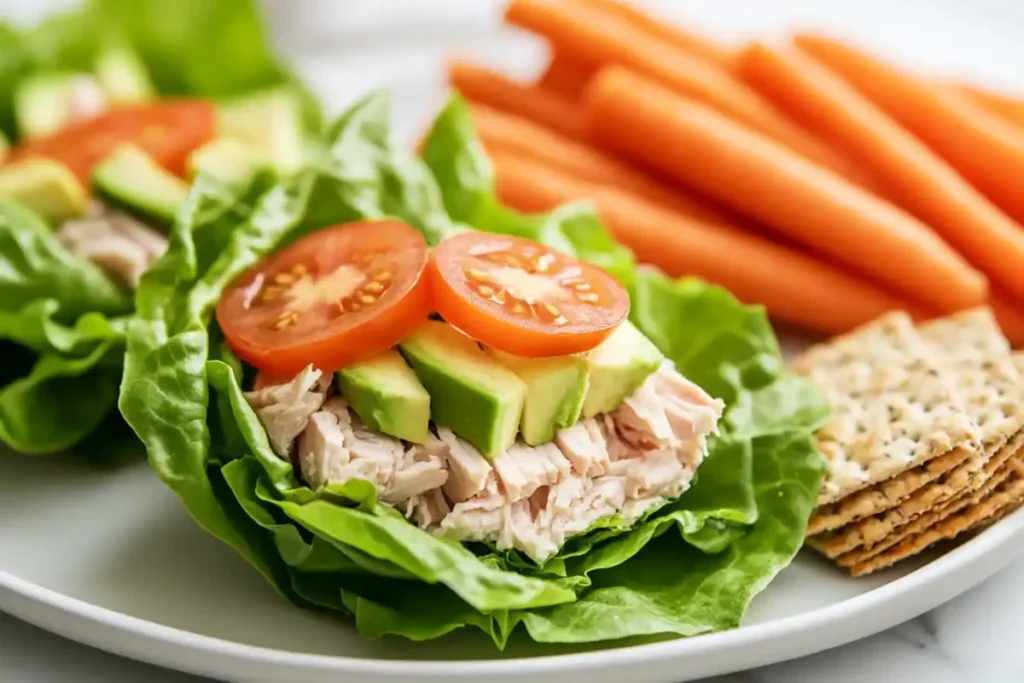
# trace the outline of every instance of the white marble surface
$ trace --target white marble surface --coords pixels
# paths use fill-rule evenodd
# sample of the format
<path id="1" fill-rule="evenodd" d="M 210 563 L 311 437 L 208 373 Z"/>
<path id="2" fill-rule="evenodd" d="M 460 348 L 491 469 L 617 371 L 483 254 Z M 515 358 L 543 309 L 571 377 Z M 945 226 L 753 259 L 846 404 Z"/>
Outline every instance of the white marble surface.
<path id="1" fill-rule="evenodd" d="M 397 88 L 396 108 L 402 132 L 411 133 L 422 123 L 423 108 L 439 87 L 438 59 L 451 52 L 469 53 L 524 73 L 536 68 L 542 49 L 520 36 L 497 33 L 496 9 L 501 0 L 261 0 L 274 19 L 274 35 L 335 111 L 373 85 L 391 85 Z M 1024 561 L 1020 561 L 977 588 L 925 616 L 863 641 L 803 659 L 716 679 L 712 683 L 860 683 L 870 681 L 953 683 L 970 680 L 992 683 L 1024 681 L 1024 650 L 1018 646 L 1022 631 L 1018 614 L 1024 613 Z M 676 11 L 724 35 L 776 28 L 781 14 L 806 23 L 833 14 L 839 23 L 859 24 L 882 44 L 912 60 L 922 53 L 929 64 L 998 84 L 1024 86 L 1017 36 L 1024 32 L 1024 4 L 1016 0 L 821 0 L 717 0 L 713 3 L 690 0 L 658 0 L 657 5 L 668 14 Z M 89 649 L 0 614 L 0 683 L 126 683 L 145 680 L 157 683 L 199 683 L 206 680 L 155 668 Z M 31 17 L 53 4 L 68 4 L 69 0 L 0 0 L 0 16 Z M 1019 26 L 1017 32 L 986 35 L 986 21 Z"/>

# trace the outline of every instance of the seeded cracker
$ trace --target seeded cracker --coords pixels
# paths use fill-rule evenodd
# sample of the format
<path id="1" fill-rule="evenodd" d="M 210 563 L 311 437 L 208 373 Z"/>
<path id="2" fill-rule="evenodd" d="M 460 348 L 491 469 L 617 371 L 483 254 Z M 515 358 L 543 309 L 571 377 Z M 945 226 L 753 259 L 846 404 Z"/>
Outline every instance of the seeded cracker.
<path id="1" fill-rule="evenodd" d="M 830 469 L 818 498 L 818 505 L 825 505 L 926 463 L 957 448 L 971 449 L 978 438 L 977 428 L 966 414 L 953 385 L 941 369 L 933 354 L 905 313 L 891 313 L 848 334 L 808 350 L 794 361 L 792 370 L 805 376 L 821 390 L 834 409 L 829 423 L 816 434 L 816 445 L 829 461 Z"/>
<path id="2" fill-rule="evenodd" d="M 979 505 L 994 490 L 1019 471 L 1024 471 L 1024 431 L 1011 441 L 1013 453 L 1011 457 L 1003 461 L 1001 465 L 994 466 L 998 459 L 993 458 L 986 465 L 986 470 L 992 465 L 992 475 L 975 491 L 963 493 L 952 500 L 916 517 L 909 523 L 899 528 L 879 543 L 867 548 L 859 547 L 836 558 L 836 563 L 842 567 L 850 568 L 864 563 L 896 545 L 925 531 L 948 517 L 974 505 Z"/>
<path id="3" fill-rule="evenodd" d="M 954 381 L 968 413 L 982 431 L 983 447 L 965 461 L 932 483 L 921 488 L 896 506 L 846 526 L 822 544 L 824 553 L 832 559 L 861 547 L 867 549 L 896 535 L 906 535 L 898 531 L 918 516 L 945 504 L 961 495 L 968 498 L 1009 461 L 1017 449 L 1006 445 L 1024 426 L 1024 403 L 1018 374 L 1011 360 L 1009 347 L 989 309 L 976 309 L 921 326 L 920 332 Z"/>
<path id="4" fill-rule="evenodd" d="M 953 539 L 962 532 L 972 528 L 994 517 L 1003 516 L 1019 506 L 1024 498 L 1024 477 L 1015 472 L 995 490 L 976 504 L 969 507 L 959 513 L 946 518 L 920 534 L 904 541 L 887 551 L 851 568 L 851 574 L 856 577 L 869 574 L 915 554 L 940 541 Z"/>

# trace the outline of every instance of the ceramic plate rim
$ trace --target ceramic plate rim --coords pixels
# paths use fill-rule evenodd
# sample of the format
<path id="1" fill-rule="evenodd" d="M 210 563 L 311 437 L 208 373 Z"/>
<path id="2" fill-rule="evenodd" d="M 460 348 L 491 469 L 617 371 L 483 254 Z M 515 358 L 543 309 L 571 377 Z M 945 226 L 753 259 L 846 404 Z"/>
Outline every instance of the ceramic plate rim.
<path id="1" fill-rule="evenodd" d="M 120 655 L 201 675 L 231 678 L 238 665 L 258 664 L 292 672 L 361 674 L 377 677 L 406 677 L 410 680 L 475 680 L 474 676 L 510 674 L 543 675 L 655 664 L 701 657 L 725 664 L 690 668 L 686 675 L 702 676 L 722 674 L 812 654 L 868 636 L 916 616 L 968 590 L 1011 562 L 1024 548 L 1024 508 L 969 541 L 911 573 L 861 595 L 803 613 L 722 632 L 669 641 L 591 652 L 499 660 L 386 660 L 294 652 L 239 643 L 152 622 L 80 600 L 0 570 L 0 609 L 53 633 Z M 194 664 L 181 660 L 183 653 L 195 657 Z M 73 620 L 62 622 L 59 617 L 74 616 Z M 100 633 L 85 627 L 99 627 Z"/>

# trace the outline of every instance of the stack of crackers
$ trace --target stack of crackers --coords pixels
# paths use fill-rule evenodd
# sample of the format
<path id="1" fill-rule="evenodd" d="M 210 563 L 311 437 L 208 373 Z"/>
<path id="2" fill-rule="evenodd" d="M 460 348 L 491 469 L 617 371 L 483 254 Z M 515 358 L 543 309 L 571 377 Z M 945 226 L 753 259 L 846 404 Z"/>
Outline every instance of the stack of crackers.
<path id="1" fill-rule="evenodd" d="M 894 312 L 846 335 L 810 349 L 793 362 L 793 370 L 812 380 L 835 409 L 829 423 L 817 434 L 817 446 L 831 464 L 808 529 L 808 544 L 857 577 L 880 570 L 936 544 L 990 524 L 1017 508 L 1024 499 L 1024 354 L 1013 355 L 989 309 L 976 309 L 916 326 L 908 315 Z"/>

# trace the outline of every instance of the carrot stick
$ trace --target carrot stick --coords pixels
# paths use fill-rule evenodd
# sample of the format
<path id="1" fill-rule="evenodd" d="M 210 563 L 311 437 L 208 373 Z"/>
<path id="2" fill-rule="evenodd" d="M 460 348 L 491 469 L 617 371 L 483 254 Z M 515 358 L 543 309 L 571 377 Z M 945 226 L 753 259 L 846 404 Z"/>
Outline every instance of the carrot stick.
<path id="1" fill-rule="evenodd" d="M 954 84 L 955 88 L 1002 118 L 1016 125 L 1024 125 L 1024 100 L 971 85 L 967 84 Z"/>
<path id="2" fill-rule="evenodd" d="M 840 74 L 865 95 L 952 164 L 962 175 L 1017 221 L 1024 220 L 1024 183 L 1019 181 L 1024 175 L 1024 132 L 947 85 L 917 79 L 892 67 L 872 56 L 839 41 L 814 35 L 802 35 L 795 38 L 798 46 Z"/>
<path id="3" fill-rule="evenodd" d="M 501 151 L 493 155 L 499 198 L 505 203 L 525 213 L 547 211 L 561 204 L 582 199 L 591 200 L 613 236 L 635 252 L 639 261 L 656 265 L 671 276 L 695 275 L 723 286 L 743 301 L 764 304 L 771 315 L 780 320 L 828 333 L 843 332 L 902 305 L 900 301 L 873 286 L 802 253 L 747 232 L 716 223 L 709 223 L 669 210 L 624 191 L 583 181 L 527 158 Z"/>
<path id="4" fill-rule="evenodd" d="M 721 221 L 726 220 L 723 214 L 708 206 L 706 201 L 678 189 L 673 188 L 608 154 L 538 126 L 526 120 L 479 105 L 472 105 L 472 112 L 477 131 L 488 151 L 499 150 L 511 152 L 540 162 L 583 180 L 606 185 L 616 186 L 651 201 L 692 216 Z"/>
<path id="5" fill-rule="evenodd" d="M 589 79 L 594 73 L 594 69 L 585 66 L 558 52 L 554 52 L 547 67 L 538 80 L 537 85 L 542 88 L 550 90 L 570 99 L 575 99 L 582 93 Z"/>
<path id="6" fill-rule="evenodd" d="M 970 262 L 1012 293 L 1024 300 L 1024 230 L 968 183 L 947 163 L 838 76 L 796 49 L 752 43 L 738 60 L 737 70 L 746 81 L 764 93 L 799 121 L 806 122 L 816 133 L 845 151 L 869 170 L 898 197 L 902 206 L 931 226 Z"/>
<path id="7" fill-rule="evenodd" d="M 621 68 L 608 67 L 597 74 L 588 87 L 585 100 L 590 117 L 591 132 L 599 140 L 750 217 L 756 219 L 817 252 L 827 255 L 907 298 L 943 312 L 958 310 L 985 301 L 988 282 L 933 232 L 914 217 L 804 159 L 771 140 L 738 125 L 705 106 L 682 97 L 645 78 Z"/>
<path id="8" fill-rule="evenodd" d="M 652 36 L 618 17 L 609 15 L 579 0 L 513 0 L 506 10 L 505 21 L 544 36 L 555 49 L 580 63 L 595 69 L 608 64 L 620 64 L 649 75 L 688 96 L 706 103 L 736 120 L 776 139 L 799 153 L 860 183 L 870 182 L 855 166 L 789 120 L 754 91 L 721 69 L 700 58 Z"/>
<path id="9" fill-rule="evenodd" d="M 1014 301 L 1002 292 L 997 291 L 993 293 L 991 305 L 994 313 L 1004 334 L 1014 347 L 1024 347 L 1024 304 L 1019 301 Z"/>
<path id="10" fill-rule="evenodd" d="M 655 17 L 619 0 L 589 0 L 589 3 L 607 14 L 619 17 L 650 34 L 726 70 L 731 68 L 734 55 L 728 48 L 696 33 L 688 30 L 677 24 Z"/>
<path id="11" fill-rule="evenodd" d="M 587 124 L 582 111 L 574 102 L 556 93 L 534 86 L 517 83 L 492 70 L 463 62 L 453 62 L 448 65 L 449 83 L 469 100 L 524 117 L 569 137 L 581 140 L 587 139 Z"/>

